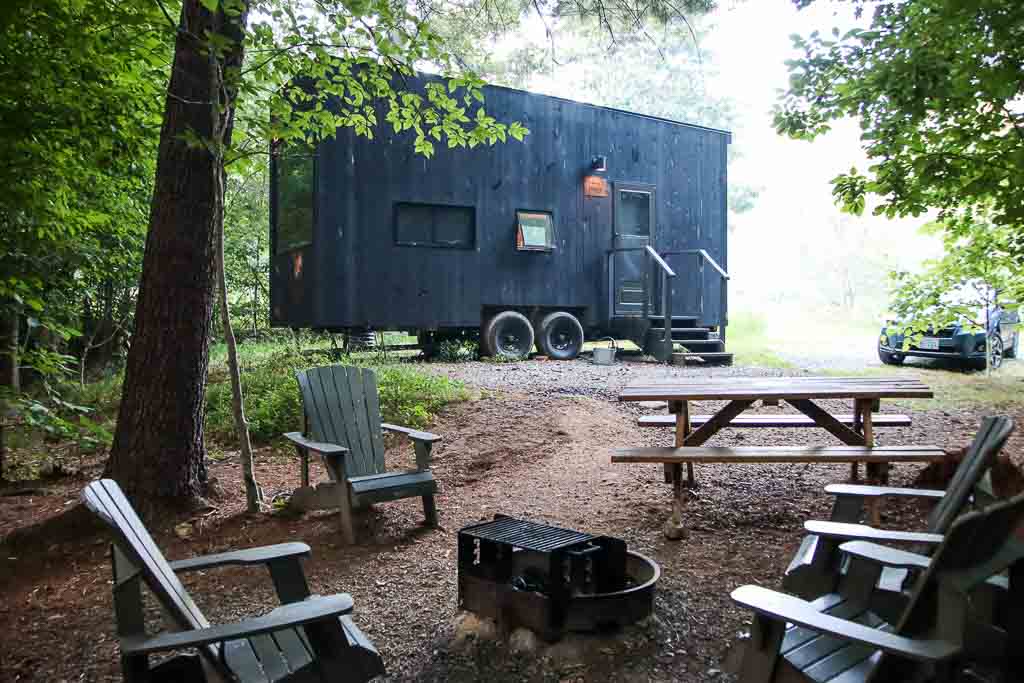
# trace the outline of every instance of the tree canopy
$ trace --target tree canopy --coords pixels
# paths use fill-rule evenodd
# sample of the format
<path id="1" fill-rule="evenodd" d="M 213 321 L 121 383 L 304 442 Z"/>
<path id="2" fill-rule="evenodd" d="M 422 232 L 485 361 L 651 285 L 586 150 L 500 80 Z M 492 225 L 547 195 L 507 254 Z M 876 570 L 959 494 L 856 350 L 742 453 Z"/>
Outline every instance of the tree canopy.
<path id="1" fill-rule="evenodd" d="M 878 197 L 874 212 L 891 216 L 917 216 L 934 209 L 944 225 L 958 235 L 970 232 L 980 221 L 1010 227 L 1019 235 L 1024 224 L 1024 57 L 1024 4 L 1013 0 L 894 0 L 872 3 L 869 28 L 793 37 L 801 55 L 789 63 L 791 83 L 775 113 L 776 130 L 795 138 L 812 139 L 828 130 L 832 122 L 843 117 L 858 117 L 862 130 L 861 139 L 872 165 L 864 170 L 853 168 L 833 179 L 835 197 L 844 207 L 855 212 L 863 211 L 868 194 Z M 1024 257 L 1024 241 L 1016 237 L 1009 246 Z M 794 0 L 801 7 L 815 0 Z"/>

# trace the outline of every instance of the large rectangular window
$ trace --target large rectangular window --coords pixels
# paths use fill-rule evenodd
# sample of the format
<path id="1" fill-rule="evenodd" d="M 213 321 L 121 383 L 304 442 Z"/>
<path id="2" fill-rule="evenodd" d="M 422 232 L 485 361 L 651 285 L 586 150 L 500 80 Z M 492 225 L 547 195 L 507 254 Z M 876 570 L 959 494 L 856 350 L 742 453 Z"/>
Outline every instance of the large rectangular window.
<path id="1" fill-rule="evenodd" d="M 279 147 L 275 152 L 274 160 L 275 206 L 275 253 L 283 253 L 311 244 L 313 240 L 314 220 L 314 155 L 310 146 L 293 144 Z"/>
<path id="2" fill-rule="evenodd" d="M 427 247 L 473 249 L 475 245 L 475 207 L 403 202 L 395 203 L 395 241 L 397 245 Z"/>
<path id="3" fill-rule="evenodd" d="M 549 251 L 554 248 L 554 230 L 553 217 L 550 212 L 526 211 L 516 211 L 516 248 L 520 250 Z"/>

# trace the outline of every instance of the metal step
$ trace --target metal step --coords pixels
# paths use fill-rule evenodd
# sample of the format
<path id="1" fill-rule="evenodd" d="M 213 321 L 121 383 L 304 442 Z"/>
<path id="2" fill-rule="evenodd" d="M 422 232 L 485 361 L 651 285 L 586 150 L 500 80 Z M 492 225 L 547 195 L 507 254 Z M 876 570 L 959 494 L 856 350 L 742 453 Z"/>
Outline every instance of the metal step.
<path id="1" fill-rule="evenodd" d="M 710 329 L 705 327 L 673 327 L 671 331 L 673 340 L 705 340 L 709 338 L 710 333 Z M 654 335 L 659 339 L 663 338 L 664 332 L 664 327 L 651 327 L 648 333 Z"/>
<path id="2" fill-rule="evenodd" d="M 733 361 L 733 354 L 728 352 L 719 352 L 683 353 L 677 352 L 672 354 L 672 363 L 676 365 L 696 364 L 713 365 L 731 365 Z"/>
<path id="3" fill-rule="evenodd" d="M 693 353 L 720 352 L 724 351 L 724 343 L 719 339 L 709 339 L 705 340 L 686 340 L 677 342 L 673 345 L 678 347 L 685 346 L 686 350 Z"/>

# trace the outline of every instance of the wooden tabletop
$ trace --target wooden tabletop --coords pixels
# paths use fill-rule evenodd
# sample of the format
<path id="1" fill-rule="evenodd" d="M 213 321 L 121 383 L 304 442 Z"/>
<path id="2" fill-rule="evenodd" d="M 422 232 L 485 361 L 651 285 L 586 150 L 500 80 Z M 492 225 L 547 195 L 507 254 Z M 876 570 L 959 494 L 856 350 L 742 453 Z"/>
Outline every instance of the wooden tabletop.
<path id="1" fill-rule="evenodd" d="M 895 398 L 933 398 L 933 391 L 915 378 L 867 377 L 798 377 L 736 377 L 658 380 L 633 383 L 623 388 L 619 396 L 620 401 L 649 401 L 653 400 L 676 401 L 700 400 L 817 399 L 843 398 L 866 399 Z"/>

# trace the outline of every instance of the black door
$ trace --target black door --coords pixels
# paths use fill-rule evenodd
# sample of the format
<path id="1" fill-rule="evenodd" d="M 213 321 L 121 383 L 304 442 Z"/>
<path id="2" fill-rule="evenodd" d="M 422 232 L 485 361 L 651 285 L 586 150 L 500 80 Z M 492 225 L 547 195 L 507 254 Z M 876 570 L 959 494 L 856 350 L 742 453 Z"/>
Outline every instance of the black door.
<path id="1" fill-rule="evenodd" d="M 645 297 L 643 275 L 648 262 L 644 249 L 650 244 L 655 222 L 655 186 L 641 183 L 615 182 L 614 186 L 613 209 L 613 245 L 612 272 L 613 316 L 641 316 Z"/>

